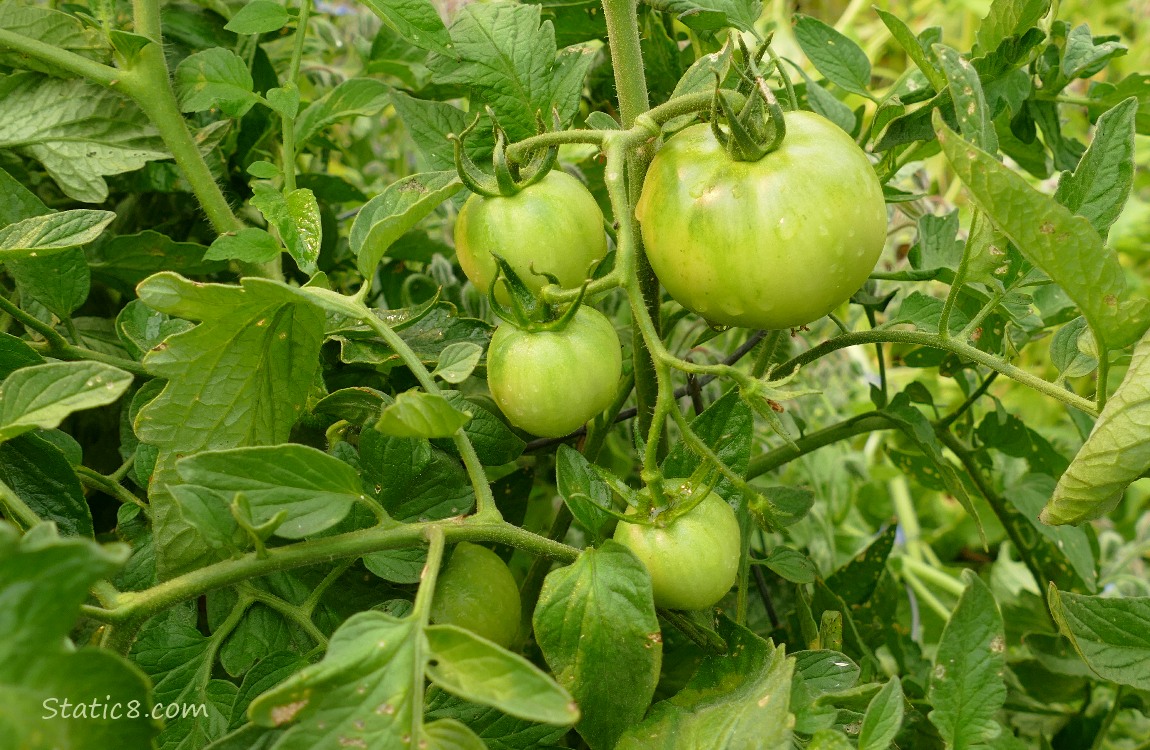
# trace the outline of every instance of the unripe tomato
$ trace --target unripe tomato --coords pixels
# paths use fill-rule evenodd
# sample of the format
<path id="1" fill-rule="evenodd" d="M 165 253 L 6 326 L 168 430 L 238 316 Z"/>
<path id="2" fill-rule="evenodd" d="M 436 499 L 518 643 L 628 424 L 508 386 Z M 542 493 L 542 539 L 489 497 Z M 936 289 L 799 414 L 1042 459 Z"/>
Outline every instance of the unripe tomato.
<path id="1" fill-rule="evenodd" d="M 562 287 L 578 287 L 588 276 L 592 263 L 603 258 L 607 252 L 603 214 L 593 196 L 579 180 L 559 169 L 554 169 L 540 181 L 509 197 L 472 195 L 465 203 L 458 216 L 454 228 L 454 238 L 458 261 L 465 274 L 481 292 L 486 293 L 496 274 L 495 253 L 506 259 L 516 273 L 534 291 L 549 283 L 534 272 L 554 274 Z"/>
<path id="2" fill-rule="evenodd" d="M 735 161 L 728 155 L 705 123 L 691 126 L 672 137 L 656 154 L 650 166 L 636 210 L 647 255 L 659 280 L 677 302 L 714 323 L 760 329 L 782 329 L 800 326 L 830 313 L 866 281 L 885 245 L 887 216 L 881 185 L 864 153 L 844 131 L 818 114 L 796 110 L 785 114 L 786 134 L 779 148 L 757 161 Z"/>
<path id="3" fill-rule="evenodd" d="M 558 437 L 569 434 L 609 406 L 615 395 L 623 367 L 619 340 L 612 323 L 600 311 L 582 305 L 569 322 L 559 330 L 530 332 L 505 322 L 494 333 L 487 354 L 488 382 L 493 398 L 512 424 L 532 434 L 544 437 Z"/>
<path id="4" fill-rule="evenodd" d="M 455 548 L 450 559 L 439 575 L 430 612 L 431 622 L 460 626 L 505 648 L 514 641 L 520 627 L 521 607 L 518 588 L 511 572 L 499 556 L 487 548 L 467 542 L 460 542 Z"/>
<path id="5" fill-rule="evenodd" d="M 616 528 L 613 539 L 629 548 L 643 563 L 650 574 L 656 606 L 671 609 L 696 610 L 713 606 L 730 590 L 736 580 L 741 553 L 741 537 L 739 524 L 729 504 L 718 495 L 711 491 L 697 506 L 665 527 L 641 525 L 621 521 Z"/>

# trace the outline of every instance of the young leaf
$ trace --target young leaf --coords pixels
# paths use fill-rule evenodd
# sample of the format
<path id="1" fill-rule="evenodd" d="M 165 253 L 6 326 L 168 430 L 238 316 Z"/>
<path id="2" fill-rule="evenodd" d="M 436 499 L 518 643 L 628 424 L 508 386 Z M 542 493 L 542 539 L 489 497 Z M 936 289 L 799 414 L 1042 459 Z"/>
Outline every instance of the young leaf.
<path id="1" fill-rule="evenodd" d="M 1137 340 L 1150 324 L 1150 302 L 1144 299 L 1131 299 L 1123 270 L 1114 252 L 1105 246 L 1102 239 L 1085 218 L 1073 215 L 1063 206 L 1031 187 L 1023 178 L 956 134 L 936 115 L 935 123 L 940 144 L 952 167 L 966 186 L 974 202 L 1030 261 L 1047 273 L 1076 303 L 1109 348 L 1122 348 Z"/>
<path id="2" fill-rule="evenodd" d="M 461 383 L 471 375 L 477 365 L 483 353 L 483 349 L 479 345 L 468 342 L 458 342 L 449 345 L 441 352 L 435 369 L 432 374 L 439 377 L 445 381 L 454 384 Z"/>
<path id="3" fill-rule="evenodd" d="M 1081 595 L 1059 590 L 1050 583 L 1048 598 L 1050 609 L 1061 633 L 1068 638 L 1077 652 L 1090 668 L 1102 678 L 1143 690 L 1150 689 L 1150 676 L 1146 669 L 1150 652 L 1150 597 L 1112 598 Z"/>
<path id="4" fill-rule="evenodd" d="M 117 401 L 132 383 L 132 375 L 113 366 L 91 361 L 76 362 L 56 362 L 21 368 L 9 375 L 0 386 L 0 442 L 37 428 L 48 429 L 56 427 L 69 415 L 75 411 L 103 406 Z"/>
<path id="5" fill-rule="evenodd" d="M 471 442 L 481 463 L 486 466 L 499 466 L 515 460 L 523 453 L 526 443 L 510 429 L 502 419 L 479 402 L 467 399 L 460 391 L 445 391 L 441 394 L 458 412 L 471 414 L 471 418 L 464 426 L 463 431 Z M 441 439 L 435 442 L 446 451 L 454 451 L 454 445 L 448 441 Z"/>
<path id="6" fill-rule="evenodd" d="M 376 430 L 384 434 L 402 437 L 429 438 L 454 436 L 471 418 L 471 412 L 457 410 L 442 396 L 416 391 L 408 391 L 397 396 L 394 403 L 386 407 L 375 426 Z"/>
<path id="7" fill-rule="evenodd" d="M 371 275 L 389 247 L 401 236 L 462 188 L 463 184 L 454 170 L 413 175 L 399 180 L 363 206 L 352 226 L 349 240 L 352 252 L 357 256 L 357 265 L 361 273 L 366 277 Z"/>
<path id="8" fill-rule="evenodd" d="M 693 677 L 682 690 L 670 699 L 656 703 L 642 723 L 631 728 L 620 740 L 616 750 L 653 750 L 667 747 L 669 737 L 675 748 L 715 747 L 715 737 L 722 737 L 727 748 L 755 748 L 759 750 L 791 750 L 793 716 L 789 712 L 790 688 L 794 662 L 785 658 L 785 647 L 776 646 L 725 618 L 721 618 L 718 633 L 728 643 L 729 654 L 705 657 Z"/>
<path id="9" fill-rule="evenodd" d="M 1124 100 L 1099 118 L 1093 140 L 1073 173 L 1063 173 L 1054 197 L 1075 214 L 1086 217 L 1104 240 L 1126 203 L 1134 184 L 1135 158 L 1135 117 L 1139 109 L 1137 100 L 1132 97 Z"/>
<path id="10" fill-rule="evenodd" d="M 72 536 L 92 537 L 94 532 L 91 512 L 82 487 L 68 458 L 60 449 L 37 434 L 24 434 L 0 444 L 0 478 L 39 518 L 54 522 L 63 533 Z"/>
<path id="11" fill-rule="evenodd" d="M 993 596 L 985 584 L 970 571 L 963 571 L 967 586 L 943 631 L 931 676 L 928 697 L 933 708 L 928 717 L 949 747 L 972 748 L 983 746 L 996 738 L 1002 729 L 994 717 L 1005 701 L 1007 693 L 1004 681 L 1005 663 L 1005 638 L 1003 620 Z"/>
<path id="12" fill-rule="evenodd" d="M 871 65 L 865 53 L 855 42 L 816 18 L 799 14 L 794 19 L 794 33 L 803 51 L 821 74 L 844 90 L 868 98 L 873 98 L 868 89 L 871 76 Z"/>
<path id="13" fill-rule="evenodd" d="M 922 44 L 902 19 L 882 9 L 876 7 L 875 11 L 899 44 L 937 92 L 942 90 L 947 84 L 946 78 L 930 58 Z M 880 131 L 876 126 L 876 132 Z"/>
<path id="14" fill-rule="evenodd" d="M 534 722 L 566 726 L 576 722 L 580 714 L 569 693 L 547 675 L 525 659 L 463 629 L 452 625 L 432 625 L 424 629 L 430 651 L 431 662 L 427 666 L 427 677 L 441 688 L 472 702 L 496 708 L 508 715 Z"/>
<path id="15" fill-rule="evenodd" d="M 203 256 L 205 261 L 222 260 L 235 260 L 250 263 L 267 263 L 278 257 L 281 251 L 279 243 L 266 231 L 253 227 L 245 227 L 233 233 L 229 232 L 218 236 Z"/>
<path id="16" fill-rule="evenodd" d="M 36 216 L 13 223 L 0 229 L 0 262 L 8 262 L 18 259 L 29 259 L 58 254 L 93 241 L 99 237 L 107 226 L 115 219 L 115 214 L 107 211 L 76 209 Z"/>
<path id="17" fill-rule="evenodd" d="M 904 696 L 899 677 L 894 675 L 868 705 L 862 722 L 858 740 L 858 750 L 887 750 L 901 728 L 904 712 Z"/>
<path id="18" fill-rule="evenodd" d="M 447 55 L 453 54 L 451 40 L 435 6 L 427 0 L 363 0 L 365 4 L 389 27 L 410 43 L 427 50 Z"/>
<path id="19" fill-rule="evenodd" d="M 1123 381 L 1111 396 L 1085 442 L 1063 475 L 1040 517 L 1046 524 L 1075 524 L 1098 517 L 1112 510 L 1120 501 L 1126 488 L 1150 467 L 1150 437 L 1145 428 L 1150 416 L 1150 334 L 1135 347 L 1131 362 Z"/>
<path id="20" fill-rule="evenodd" d="M 984 55 L 994 51 L 1000 43 L 1013 36 L 1019 36 L 1032 27 L 1046 14 L 1050 6 L 1050 0 L 993 0 L 986 16 L 982 21 L 976 33 L 975 54 Z"/>
<path id="21" fill-rule="evenodd" d="M 286 9 L 281 3 L 270 0 L 252 0 L 241 7 L 223 28 L 238 34 L 259 34 L 277 31 L 285 26 L 288 22 L 290 17 Z"/>
<path id="22" fill-rule="evenodd" d="M 615 517 L 604 510 L 612 507 L 612 496 L 610 488 L 593 469 L 583 454 L 567 445 L 560 445 L 556 455 L 556 484 L 559 492 L 575 520 L 598 540 L 605 539 Z"/>
<path id="23" fill-rule="evenodd" d="M 297 148 L 301 147 L 319 132 L 342 119 L 358 116 L 370 116 L 375 115 L 389 104 L 390 87 L 380 81 L 366 78 L 354 78 L 342 82 L 300 113 L 295 125 Z"/>
<path id="24" fill-rule="evenodd" d="M 60 253 L 55 253 L 50 257 L 40 257 L 4 261 L 6 270 L 15 280 L 22 300 L 35 300 L 63 321 L 85 302 L 90 292 L 90 272 L 84 251 L 74 248 Z M 0 259 L 5 256 L 0 249 Z"/>
<path id="25" fill-rule="evenodd" d="M 949 88 L 960 130 L 965 138 L 986 152 L 994 155 L 998 150 L 998 141 L 990 111 L 987 105 L 978 71 L 953 48 L 937 43 L 933 48 L 935 54 L 943 69 L 949 84 Z"/>
<path id="26" fill-rule="evenodd" d="M 773 572 L 785 580 L 795 583 L 802 584 L 812 583 L 817 576 L 818 572 L 813 562 L 804 554 L 790 547 L 780 546 L 772 549 L 767 558 L 756 562 L 765 565 Z"/>
<path id="27" fill-rule="evenodd" d="M 316 198 L 309 189 L 301 187 L 283 194 L 265 183 L 256 183 L 253 187 L 253 196 L 251 202 L 277 230 L 287 249 L 303 272 L 310 275 L 315 273 L 322 239 L 322 223 Z"/>
<path id="28" fill-rule="evenodd" d="M 114 91 L 102 88 L 81 79 L 60 79 L 25 73 L 9 75 L 0 85 L 0 147 L 39 161 L 68 197 L 85 203 L 102 203 L 108 198 L 108 188 L 103 176 L 133 171 L 154 160 L 170 158 L 153 125 L 135 105 Z"/>
<path id="29" fill-rule="evenodd" d="M 662 641 L 652 597 L 650 578 L 642 564 L 626 547 L 608 540 L 598 549 L 586 549 L 572 565 L 552 571 L 545 580 L 533 620 L 537 643 L 557 679 L 575 698 L 583 714 L 577 730 L 592 749 L 612 748 L 627 729 L 642 719 L 653 694 L 660 672 Z"/>
<path id="30" fill-rule="evenodd" d="M 179 63 L 175 71 L 174 77 L 182 112 L 198 112 L 217 107 L 228 117 L 240 118 L 259 100 L 253 90 L 253 79 L 246 63 L 235 52 L 217 47 L 192 54 Z"/>
<path id="31" fill-rule="evenodd" d="M 180 476 L 186 481 L 221 494 L 230 501 L 235 494 L 242 492 L 250 505 L 256 524 L 264 524 L 282 510 L 287 512 L 286 521 L 276 529 L 276 535 L 291 539 L 297 539 L 325 530 L 342 520 L 356 502 L 366 499 L 358 473 L 345 462 L 309 446 L 293 444 L 258 446 L 200 453 L 180 460 L 177 465 Z"/>
<path id="32" fill-rule="evenodd" d="M 708 32 L 731 27 L 744 31 L 750 31 L 759 17 L 762 9 L 762 0 L 650 0 L 646 3 L 655 9 L 672 15 L 685 25 L 697 31 Z"/>

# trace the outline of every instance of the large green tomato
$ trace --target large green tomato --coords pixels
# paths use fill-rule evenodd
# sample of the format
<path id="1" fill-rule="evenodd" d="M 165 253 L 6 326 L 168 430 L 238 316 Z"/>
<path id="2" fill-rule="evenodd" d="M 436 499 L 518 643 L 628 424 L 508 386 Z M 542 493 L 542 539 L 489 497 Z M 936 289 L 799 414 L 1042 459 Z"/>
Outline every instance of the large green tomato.
<path id="1" fill-rule="evenodd" d="M 719 495 L 711 492 L 697 506 L 665 527 L 640 525 L 621 521 L 616 528 L 614 539 L 629 548 L 643 563 L 650 574 L 656 606 L 671 609 L 697 610 L 713 606 L 730 590 L 736 580 L 741 553 L 740 528 L 733 510 Z"/>
<path id="2" fill-rule="evenodd" d="M 603 314 L 592 308 L 581 306 L 570 321 L 559 330 L 532 332 L 518 328 L 510 323 L 503 323 L 494 333 L 487 354 L 488 384 L 495 401 L 512 424 L 530 433 L 543 437 L 560 437 L 568 434 L 611 405 L 623 370 L 619 339 L 612 324 Z"/>
<path id="3" fill-rule="evenodd" d="M 781 146 L 758 161 L 742 162 L 731 159 L 705 123 L 691 126 L 672 137 L 657 153 L 650 166 L 636 210 L 647 255 L 659 280 L 677 302 L 714 323 L 760 329 L 782 329 L 801 326 L 832 312 L 866 281 L 885 245 L 887 217 L 882 188 L 864 152 L 840 128 L 817 114 L 796 110 L 785 114 L 786 134 Z"/>
<path id="4" fill-rule="evenodd" d="M 592 263 L 603 258 L 607 252 L 603 214 L 592 195 L 580 181 L 559 169 L 554 169 L 540 181 L 509 197 L 488 197 L 473 195 L 466 201 L 457 218 L 454 228 L 454 237 L 458 261 L 465 274 L 481 292 L 486 293 L 496 274 L 496 265 L 491 253 L 500 254 L 534 291 L 548 283 L 545 278 L 531 272 L 554 274 L 562 287 L 577 287 L 587 278 Z"/>
<path id="5" fill-rule="evenodd" d="M 514 641 L 520 626 L 521 606 L 518 588 L 511 572 L 499 556 L 487 548 L 467 542 L 460 542 L 455 548 L 450 559 L 439 575 L 429 617 L 434 623 L 457 625 L 506 648 Z"/>

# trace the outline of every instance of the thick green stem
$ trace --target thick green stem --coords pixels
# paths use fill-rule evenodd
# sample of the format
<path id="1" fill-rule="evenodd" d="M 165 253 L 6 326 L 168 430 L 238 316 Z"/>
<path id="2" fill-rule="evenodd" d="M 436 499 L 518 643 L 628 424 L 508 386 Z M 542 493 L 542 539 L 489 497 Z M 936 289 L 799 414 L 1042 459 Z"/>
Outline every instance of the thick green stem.
<path id="1" fill-rule="evenodd" d="M 578 550 L 504 522 L 480 522 L 474 519 L 453 518 L 441 521 L 409 524 L 387 528 L 379 527 L 267 549 L 264 558 L 251 553 L 239 558 L 206 566 L 139 592 L 122 592 L 114 609 L 89 608 L 85 613 L 94 619 L 119 625 L 119 633 L 130 631 L 148 618 L 176 604 L 210 591 L 273 573 L 340 559 L 360 557 L 371 552 L 411 547 L 423 543 L 430 527 L 440 527 L 449 542 L 468 541 L 504 544 L 535 554 L 571 562 L 578 556 Z M 130 642 L 135 634 L 126 634 L 119 637 Z"/>
<path id="2" fill-rule="evenodd" d="M 123 486 L 117 481 L 85 466 L 77 466 L 75 471 L 82 484 L 87 487 L 99 490 L 111 496 L 123 504 L 128 503 L 136 504 L 142 508 L 147 509 L 146 503 Z"/>
<path id="3" fill-rule="evenodd" d="M 165 144 L 188 181 L 214 229 L 221 234 L 242 229 L 242 224 L 236 217 L 205 162 L 181 112 L 172 88 L 161 45 L 153 44 L 141 50 L 132 68 L 123 72 L 122 87 L 137 103 L 156 127 Z"/>
<path id="4" fill-rule="evenodd" d="M 773 374 L 777 377 L 784 377 L 799 367 L 814 361 L 834 351 L 851 346 L 881 342 L 914 344 L 946 350 L 982 365 L 1092 416 L 1097 416 L 1098 411 L 1092 401 L 1077 395 L 1054 383 L 1045 380 L 962 341 L 942 338 L 938 335 L 924 332 L 882 329 L 847 334 L 830 339 L 794 357 L 776 368 Z"/>
<path id="5" fill-rule="evenodd" d="M 426 628 L 430 620 L 430 614 L 438 575 L 445 547 L 445 538 L 442 528 L 433 526 L 427 529 L 429 548 L 426 563 L 422 571 L 420 584 L 410 617 L 417 619 L 420 629 Z M 412 681 L 414 688 L 412 692 L 412 718 L 411 737 L 421 737 L 423 730 L 424 677 L 427 661 L 430 656 L 425 650 L 426 644 L 423 638 L 417 638 Z M 420 742 L 421 747 L 427 743 Z"/>
<path id="6" fill-rule="evenodd" d="M 7 484 L 0 480 L 0 505 L 9 520 L 17 521 L 24 530 L 30 529 L 42 521 L 15 491 L 10 488 Z"/>
<path id="7" fill-rule="evenodd" d="M 603 0 L 604 18 L 606 22 L 621 119 L 624 128 L 631 128 L 638 116 L 650 109 L 641 50 L 637 16 L 637 0 Z"/>
<path id="8" fill-rule="evenodd" d="M 747 474 L 748 478 L 753 478 L 774 470 L 804 455 L 827 445 L 856 436 L 880 430 L 896 429 L 897 425 L 881 414 L 871 413 L 860 415 L 815 432 L 806 435 L 796 440 L 794 446 L 788 444 L 764 453 L 751 461 Z"/>
<path id="9" fill-rule="evenodd" d="M 106 87 L 116 87 L 121 74 L 117 69 L 94 61 L 74 53 L 6 29 L 0 28 L 0 48 L 10 49 L 40 61 L 50 63 L 69 72 L 92 81 Z"/>
<path id="10" fill-rule="evenodd" d="M 296 178 L 295 165 L 297 153 L 295 134 L 295 118 L 281 115 L 282 133 L 282 168 L 284 179 L 284 189 L 288 192 L 296 190 Z M 286 80 L 289 86 L 298 87 L 298 79 L 306 35 L 307 26 L 311 10 L 311 0 L 300 0 L 299 16 L 295 36 L 292 55 Z"/>

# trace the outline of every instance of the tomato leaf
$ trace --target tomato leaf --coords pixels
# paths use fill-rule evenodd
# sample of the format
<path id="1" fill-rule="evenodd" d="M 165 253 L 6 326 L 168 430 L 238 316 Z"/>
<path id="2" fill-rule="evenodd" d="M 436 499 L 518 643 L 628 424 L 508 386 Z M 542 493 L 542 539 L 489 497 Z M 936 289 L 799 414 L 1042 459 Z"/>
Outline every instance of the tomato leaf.
<path id="1" fill-rule="evenodd" d="M 240 8 L 231 18 L 224 28 L 239 34 L 260 34 L 276 31 L 286 26 L 290 18 L 285 7 L 281 4 L 272 0 L 252 0 Z"/>
<path id="2" fill-rule="evenodd" d="M 432 438 L 454 436 L 471 418 L 471 412 L 458 410 L 442 396 L 425 393 L 421 391 L 408 391 L 397 396 L 394 403 L 385 408 L 375 426 L 376 430 L 384 434 L 400 437 Z"/>
<path id="3" fill-rule="evenodd" d="M 483 353 L 483 348 L 476 344 L 468 342 L 456 342 L 445 347 L 439 356 L 437 364 L 432 374 L 439 377 L 445 381 L 454 384 L 461 383 L 470 376 L 478 364 Z"/>
<path id="4" fill-rule="evenodd" d="M 1099 118 L 1093 140 L 1073 173 L 1063 173 L 1054 197 L 1073 212 L 1088 219 L 1104 240 L 1109 230 L 1122 211 L 1133 188 L 1135 167 L 1135 118 L 1139 108 L 1137 100 L 1132 97 L 1122 101 Z"/>
<path id="5" fill-rule="evenodd" d="M 1042 511 L 1041 520 L 1048 524 L 1075 524 L 1098 517 L 1114 508 L 1121 500 L 1125 489 L 1150 467 L 1150 437 L 1144 427 L 1150 417 L 1150 336 L 1146 336 L 1136 347 L 1125 377 L 1108 401 L 1087 439 L 1059 481 L 1050 500 Z"/>
<path id="6" fill-rule="evenodd" d="M 20 259 L 32 259 L 64 253 L 73 248 L 87 244 L 97 239 L 115 218 L 113 212 L 82 209 L 77 209 L 36 216 L 14 222 L 0 229 L 0 261 L 5 262 Z"/>
<path id="7" fill-rule="evenodd" d="M 556 678 L 575 698 L 583 714 L 576 729 L 592 748 L 612 748 L 629 727 L 642 719 L 658 681 L 662 652 L 662 640 L 654 607 L 650 579 L 642 563 L 628 550 L 612 540 L 597 549 L 586 549 L 572 565 L 552 571 L 545 580 L 533 620 L 537 642 Z"/>
<path id="8" fill-rule="evenodd" d="M 463 187 L 455 171 L 421 173 L 404 178 L 393 184 L 363 206 L 353 223 L 349 240 L 360 270 L 366 277 L 372 274 L 389 247 L 400 237 Z"/>
<path id="9" fill-rule="evenodd" d="M 198 112 L 217 107 L 229 117 L 242 117 L 257 101 L 252 76 L 245 61 L 232 51 L 217 47 L 192 54 L 179 63 L 175 71 L 174 76 L 182 110 L 186 112 Z"/>
<path id="10" fill-rule="evenodd" d="M 967 586 L 945 627 L 939 645 L 930 682 L 928 697 L 933 708 L 928 716 L 948 745 L 956 747 L 976 747 L 995 739 L 1003 730 L 994 717 L 1005 701 L 1007 692 L 1003 679 L 1006 647 L 1003 621 L 996 602 L 988 587 L 968 569 L 964 574 Z"/>
<path id="11" fill-rule="evenodd" d="M 343 119 L 358 116 L 374 116 L 389 104 L 390 87 L 380 81 L 367 78 L 353 78 L 342 82 L 300 113 L 295 123 L 297 148 L 301 148 L 312 138 L 331 125 Z"/>
<path id="12" fill-rule="evenodd" d="M 1150 657 L 1150 597 L 1112 598 L 1096 596 L 1086 596 L 1060 590 L 1051 582 L 1047 592 L 1051 612 L 1061 633 L 1070 640 L 1075 650 L 1092 670 L 1104 679 L 1135 687 L 1140 690 L 1150 689 L 1150 675 L 1146 673 L 1145 665 Z"/>
<path id="13" fill-rule="evenodd" d="M 364 0 L 364 4 L 369 8 L 389 27 L 407 41 L 424 49 L 449 55 L 453 54 L 451 40 L 435 6 L 427 0 Z"/>
<path id="14" fill-rule="evenodd" d="M 427 668 L 428 678 L 441 688 L 472 702 L 496 708 L 508 715 L 534 722 L 566 726 L 577 722 L 580 713 L 570 694 L 547 675 L 525 659 L 454 625 L 431 625 L 424 630 L 430 650 L 431 661 Z"/>
<path id="15" fill-rule="evenodd" d="M 297 539 L 323 531 L 342 520 L 356 502 L 366 500 L 359 475 L 349 464 L 309 446 L 286 444 L 275 446 L 254 446 L 221 451 L 207 451 L 181 459 L 177 465 L 178 472 L 185 481 L 219 493 L 229 500 L 237 493 L 244 493 L 253 512 L 253 520 L 257 525 L 265 523 L 282 511 L 286 511 L 286 520 L 274 532 L 281 537 Z"/>
<path id="16" fill-rule="evenodd" d="M 132 375 L 115 367 L 96 362 L 55 362 L 20 368 L 7 377 L 0 388 L 0 442 L 37 428 L 49 429 L 58 426 L 67 416 L 76 411 L 107 405 L 118 400 L 132 382 Z"/>
<path id="17" fill-rule="evenodd" d="M 1114 252 L 1105 246 L 1103 240 L 1085 218 L 1072 215 L 1069 210 L 1028 185 L 1024 179 L 1001 164 L 990 155 L 962 139 L 936 116 L 935 124 L 940 142 L 949 162 L 968 189 L 975 203 L 1014 244 L 1026 258 L 1046 272 L 1074 300 L 1108 347 L 1121 349 L 1136 340 L 1150 324 L 1150 303 L 1143 299 L 1132 299 L 1125 280 L 1125 274 Z"/>
<path id="18" fill-rule="evenodd" d="M 641 750 L 667 747 L 666 740 L 673 737 L 672 747 L 711 747 L 720 731 L 728 747 L 754 747 L 760 750 L 790 750 L 792 741 L 791 718 L 789 707 L 793 662 L 785 658 L 785 650 L 724 618 L 720 618 L 719 634 L 729 645 L 729 654 L 705 657 L 693 678 L 673 697 L 655 704 L 644 721 L 625 733 L 617 746 L 617 750 Z"/>
<path id="19" fill-rule="evenodd" d="M 901 728 L 904 714 L 904 695 L 899 677 L 894 675 L 869 703 L 861 725 L 858 741 L 858 750 L 887 750 Z"/>
<path id="20" fill-rule="evenodd" d="M 871 65 L 865 53 L 855 42 L 818 19 L 797 13 L 794 22 L 794 34 L 801 48 L 820 73 L 843 90 L 868 98 L 874 98 L 869 91 L 871 75 Z"/>

